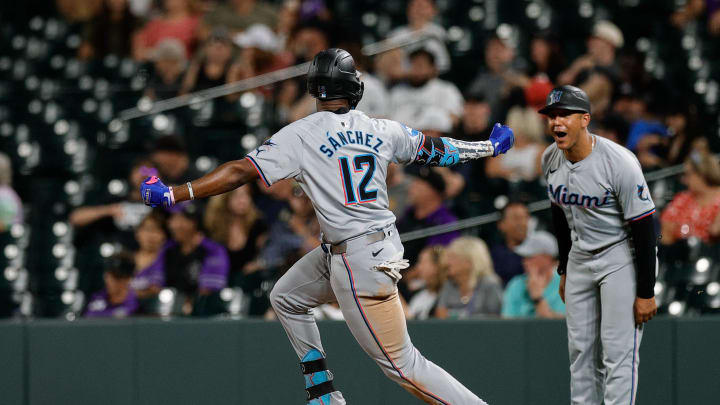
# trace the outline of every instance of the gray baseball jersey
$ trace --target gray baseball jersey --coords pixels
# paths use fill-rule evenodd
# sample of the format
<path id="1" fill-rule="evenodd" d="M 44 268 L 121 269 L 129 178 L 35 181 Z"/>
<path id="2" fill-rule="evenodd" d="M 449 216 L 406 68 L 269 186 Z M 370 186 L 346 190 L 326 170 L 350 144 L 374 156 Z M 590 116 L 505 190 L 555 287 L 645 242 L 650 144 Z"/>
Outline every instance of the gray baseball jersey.
<path id="1" fill-rule="evenodd" d="M 327 242 L 336 243 L 352 237 L 383 228 L 395 222 L 395 217 L 390 210 L 386 183 L 387 167 L 390 162 L 409 164 L 414 160 L 423 140 L 421 133 L 395 121 L 370 118 L 361 111 L 352 110 L 345 114 L 337 114 L 330 112 L 318 112 L 285 127 L 246 157 L 258 171 L 264 183 L 268 186 L 281 179 L 294 178 L 313 202 L 324 238 Z"/>
<path id="2" fill-rule="evenodd" d="M 542 157 L 542 170 L 548 185 L 548 194 L 551 201 L 562 208 L 570 227 L 573 246 L 584 251 L 591 251 L 608 246 L 628 238 L 627 222 L 639 219 L 654 213 L 655 208 L 639 163 L 635 155 L 625 148 L 602 137 L 595 136 L 596 144 L 591 154 L 581 161 L 574 163 L 568 161 L 554 143 L 547 148 Z"/>
<path id="3" fill-rule="evenodd" d="M 633 307 L 636 294 L 636 277 L 627 223 L 653 214 L 655 208 L 637 158 L 627 149 L 604 138 L 593 135 L 595 142 L 592 152 L 584 159 L 575 163 L 568 161 L 554 143 L 548 147 L 542 158 L 542 170 L 548 185 L 548 193 L 552 202 L 562 208 L 571 231 L 572 247 L 568 260 L 565 288 L 566 315 L 571 377 L 571 404 L 576 405 L 599 405 L 634 404 L 638 381 L 639 349 L 643 330 L 635 326 Z"/>
<path id="4" fill-rule="evenodd" d="M 414 395 L 428 403 L 439 404 L 486 404 L 445 371 L 422 356 L 412 343 L 406 329 L 404 314 L 396 286 L 397 279 L 382 269 L 401 264 L 404 250 L 394 225 L 395 217 L 389 209 L 386 180 L 387 167 L 390 162 L 405 164 L 415 161 L 425 136 L 395 121 L 370 118 L 360 111 L 353 110 L 346 113 L 318 112 L 285 127 L 247 157 L 267 186 L 284 178 L 296 178 L 313 202 L 326 243 L 305 255 L 278 280 L 271 293 L 272 306 L 301 362 L 311 356 L 325 355 L 311 309 L 332 300 L 338 302 L 346 322 L 356 340 L 387 376 Z M 342 405 L 347 403 L 339 390 L 307 402 L 311 405 Z M 306 388 L 329 378 L 324 371 L 306 375 Z M 343 241 L 344 251 L 333 251 L 333 245 Z"/>

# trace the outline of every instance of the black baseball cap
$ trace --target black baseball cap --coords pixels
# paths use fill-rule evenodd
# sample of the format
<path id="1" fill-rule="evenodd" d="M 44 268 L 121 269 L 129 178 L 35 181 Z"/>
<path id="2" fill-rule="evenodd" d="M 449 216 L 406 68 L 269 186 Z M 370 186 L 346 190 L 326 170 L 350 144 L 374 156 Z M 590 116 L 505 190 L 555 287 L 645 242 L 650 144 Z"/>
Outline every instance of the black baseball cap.
<path id="1" fill-rule="evenodd" d="M 582 89 L 569 85 L 564 85 L 553 89 L 546 98 L 546 106 L 539 110 L 539 113 L 546 114 L 552 110 L 557 109 L 575 111 L 587 113 L 591 113 L 591 108 L 589 99 L 587 95 Z"/>

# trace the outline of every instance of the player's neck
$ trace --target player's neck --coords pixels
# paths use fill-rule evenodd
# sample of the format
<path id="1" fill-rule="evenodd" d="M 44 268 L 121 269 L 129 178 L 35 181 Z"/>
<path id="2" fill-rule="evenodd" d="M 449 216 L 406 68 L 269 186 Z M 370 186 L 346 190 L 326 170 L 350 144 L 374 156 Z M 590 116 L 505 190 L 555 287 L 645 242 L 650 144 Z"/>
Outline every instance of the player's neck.
<path id="1" fill-rule="evenodd" d="M 570 148 L 564 151 L 564 155 L 566 159 L 573 163 L 576 163 L 584 159 L 589 156 L 593 149 L 594 145 L 594 137 L 586 130 L 580 134 L 576 143 Z"/>
<path id="2" fill-rule="evenodd" d="M 350 106 L 346 99 L 337 99 L 339 100 L 318 101 L 317 106 L 317 111 L 326 111 L 340 113 L 346 113 L 350 110 Z"/>

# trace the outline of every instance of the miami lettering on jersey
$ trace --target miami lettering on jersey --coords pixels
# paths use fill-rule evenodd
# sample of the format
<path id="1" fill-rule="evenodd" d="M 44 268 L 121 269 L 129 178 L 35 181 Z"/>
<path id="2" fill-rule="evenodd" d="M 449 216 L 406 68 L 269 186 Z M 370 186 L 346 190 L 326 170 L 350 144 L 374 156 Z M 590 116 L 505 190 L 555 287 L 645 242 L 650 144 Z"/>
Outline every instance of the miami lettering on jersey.
<path id="1" fill-rule="evenodd" d="M 335 151 L 349 144 L 354 145 L 359 145 L 369 147 L 377 153 L 379 153 L 379 148 L 384 142 L 382 139 L 372 134 L 359 131 L 348 130 L 344 132 L 341 131 L 331 136 L 330 131 L 326 132 L 327 142 L 328 143 L 320 145 L 319 149 L 322 153 L 326 154 L 328 158 L 332 157 Z"/>
<path id="2" fill-rule="evenodd" d="M 587 208 L 592 207 L 601 207 L 610 203 L 609 200 L 611 196 L 611 192 L 608 190 L 605 191 L 604 196 L 600 197 L 587 195 L 576 193 L 570 193 L 568 188 L 562 184 L 554 188 L 552 184 L 548 184 L 548 190 L 552 200 L 557 204 L 562 205 L 573 205 L 582 206 Z"/>

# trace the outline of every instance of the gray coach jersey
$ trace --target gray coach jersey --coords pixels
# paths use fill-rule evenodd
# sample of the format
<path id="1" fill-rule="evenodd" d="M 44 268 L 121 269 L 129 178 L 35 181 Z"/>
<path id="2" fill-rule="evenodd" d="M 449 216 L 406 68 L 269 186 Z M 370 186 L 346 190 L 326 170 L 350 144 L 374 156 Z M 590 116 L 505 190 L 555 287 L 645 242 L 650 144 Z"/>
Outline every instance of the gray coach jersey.
<path id="1" fill-rule="evenodd" d="M 590 155 L 576 163 L 572 163 L 565 158 L 563 153 L 554 143 L 547 148 L 542 157 L 542 170 L 548 185 L 549 200 L 562 208 L 570 227 L 573 246 L 585 251 L 592 251 L 620 241 L 628 237 L 627 222 L 640 219 L 655 212 L 655 208 L 637 158 L 629 150 L 607 139 L 593 135 L 597 141 Z"/>
<path id="2" fill-rule="evenodd" d="M 266 187 L 281 179 L 294 178 L 312 200 L 325 241 L 334 243 L 387 226 L 395 222 L 395 217 L 389 209 L 386 180 L 387 167 L 390 162 L 409 164 L 415 159 L 424 137 L 421 133 L 395 121 L 370 118 L 360 111 L 352 110 L 347 113 L 318 112 L 286 126 L 246 157 L 255 167 Z"/>

